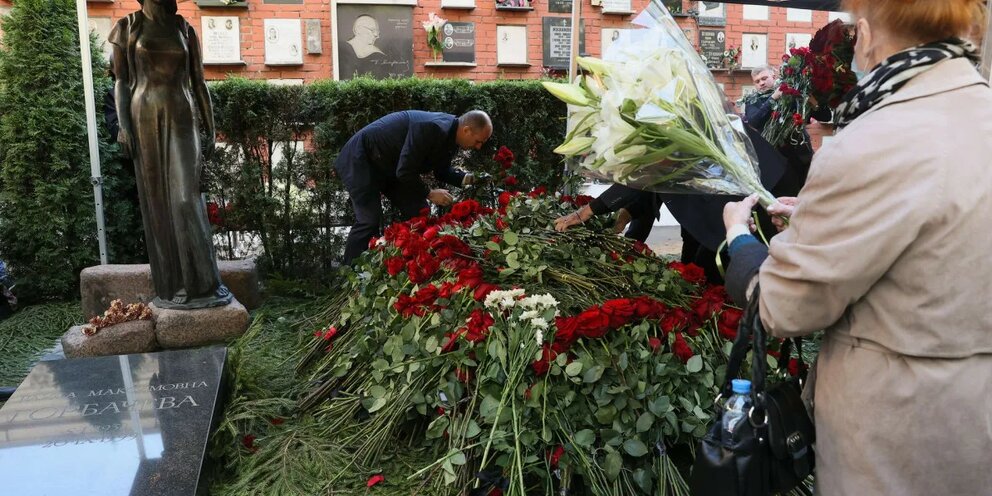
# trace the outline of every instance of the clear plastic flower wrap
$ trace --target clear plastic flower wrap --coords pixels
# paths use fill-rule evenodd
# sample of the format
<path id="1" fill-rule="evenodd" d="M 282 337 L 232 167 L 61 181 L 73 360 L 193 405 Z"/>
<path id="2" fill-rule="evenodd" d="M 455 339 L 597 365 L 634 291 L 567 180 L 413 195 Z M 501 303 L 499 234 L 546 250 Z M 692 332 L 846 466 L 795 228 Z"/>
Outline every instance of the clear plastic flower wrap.
<path id="1" fill-rule="evenodd" d="M 725 97 L 708 69 L 660 0 L 654 0 L 632 21 L 633 29 L 625 30 L 606 52 L 603 59 L 579 57 L 577 62 L 586 72 L 572 84 L 544 82 L 550 92 L 568 104 L 567 138 L 555 151 L 559 154 L 577 159 L 577 167 L 583 175 L 629 186 L 638 189 L 659 192 L 747 195 L 758 192 L 762 205 L 771 205 L 776 199 L 761 185 L 757 156 L 738 116 L 725 113 Z"/>

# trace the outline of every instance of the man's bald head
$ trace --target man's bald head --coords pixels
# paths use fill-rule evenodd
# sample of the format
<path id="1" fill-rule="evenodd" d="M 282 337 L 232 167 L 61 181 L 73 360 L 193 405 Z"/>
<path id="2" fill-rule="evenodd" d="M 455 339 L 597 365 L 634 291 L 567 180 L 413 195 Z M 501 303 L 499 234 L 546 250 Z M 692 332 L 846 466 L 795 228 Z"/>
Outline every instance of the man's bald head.
<path id="1" fill-rule="evenodd" d="M 478 110 L 472 110 L 465 113 L 458 118 L 458 129 L 456 140 L 459 146 L 464 149 L 480 149 L 483 144 L 489 139 L 492 134 L 493 130 L 491 119 L 484 111 Z"/>

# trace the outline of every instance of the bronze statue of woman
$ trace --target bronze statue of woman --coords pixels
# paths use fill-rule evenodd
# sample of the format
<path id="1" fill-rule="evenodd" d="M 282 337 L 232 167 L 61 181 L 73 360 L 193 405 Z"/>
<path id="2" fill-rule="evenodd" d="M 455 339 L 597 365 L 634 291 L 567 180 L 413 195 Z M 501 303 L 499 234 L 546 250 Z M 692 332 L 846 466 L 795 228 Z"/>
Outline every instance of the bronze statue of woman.
<path id="1" fill-rule="evenodd" d="M 199 191 L 203 153 L 212 153 L 214 145 L 214 124 L 210 99 L 204 78 L 198 38 L 193 28 L 178 14 L 175 0 L 139 0 L 143 8 L 119 20 L 109 36 L 117 79 L 115 89 L 120 127 L 118 139 L 124 154 L 130 156 L 134 162 L 145 236 L 156 297 L 153 303 L 162 308 L 193 309 L 226 305 L 233 297 L 220 279 L 211 238 L 211 232 Z M 199 133 L 202 123 L 208 139 L 202 144 Z"/>

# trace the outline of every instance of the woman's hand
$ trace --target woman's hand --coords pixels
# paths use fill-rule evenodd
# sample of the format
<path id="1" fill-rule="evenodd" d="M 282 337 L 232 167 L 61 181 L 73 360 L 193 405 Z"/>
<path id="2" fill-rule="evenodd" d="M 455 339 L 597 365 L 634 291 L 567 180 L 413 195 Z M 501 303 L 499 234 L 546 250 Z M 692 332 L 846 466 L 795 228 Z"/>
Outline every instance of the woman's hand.
<path id="1" fill-rule="evenodd" d="M 776 203 L 768 207 L 767 211 L 771 215 L 773 223 L 779 231 L 783 231 L 788 226 L 787 221 L 792 215 L 799 200 L 795 197 L 778 197 Z"/>
<path id="2" fill-rule="evenodd" d="M 569 228 L 576 225 L 583 224 L 586 219 L 582 216 L 584 207 L 572 213 L 561 217 L 555 220 L 555 230 L 559 232 L 564 232 Z"/>
<path id="3" fill-rule="evenodd" d="M 751 212 L 758 202 L 758 194 L 753 194 L 740 201 L 727 203 L 724 208 L 723 216 L 726 230 L 728 230 L 735 225 L 742 224 L 750 227 L 753 221 Z"/>
<path id="4" fill-rule="evenodd" d="M 122 154 L 124 158 L 133 158 L 132 149 L 132 140 L 130 134 L 125 127 L 121 126 L 118 132 L 117 141 L 120 146 Z"/>

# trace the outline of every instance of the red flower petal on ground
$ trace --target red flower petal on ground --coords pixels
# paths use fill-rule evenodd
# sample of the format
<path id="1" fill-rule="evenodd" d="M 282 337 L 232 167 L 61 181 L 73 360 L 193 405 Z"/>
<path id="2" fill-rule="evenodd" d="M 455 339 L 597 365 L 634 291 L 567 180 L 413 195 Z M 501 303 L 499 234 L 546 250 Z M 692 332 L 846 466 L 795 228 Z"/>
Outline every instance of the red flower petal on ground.
<path id="1" fill-rule="evenodd" d="M 382 474 L 377 474 L 370 477 L 367 482 L 367 487 L 370 488 L 380 483 L 384 482 L 385 478 Z"/>

